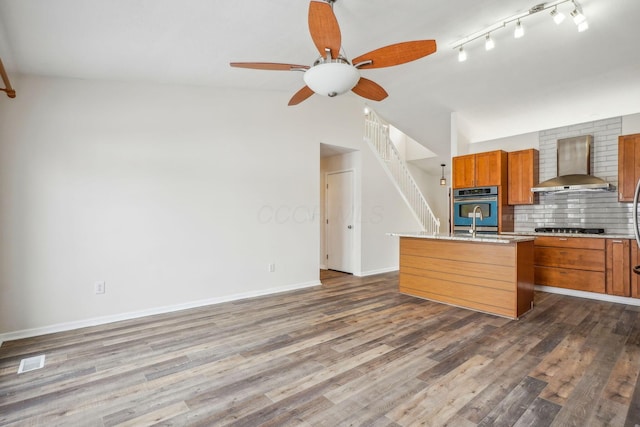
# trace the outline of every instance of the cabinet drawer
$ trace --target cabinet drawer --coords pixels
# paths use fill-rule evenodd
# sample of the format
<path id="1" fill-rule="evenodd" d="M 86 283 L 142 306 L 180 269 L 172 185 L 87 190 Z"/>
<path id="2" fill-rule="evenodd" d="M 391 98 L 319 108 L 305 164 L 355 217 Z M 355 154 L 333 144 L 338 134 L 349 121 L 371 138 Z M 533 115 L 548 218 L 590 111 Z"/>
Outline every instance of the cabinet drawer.
<path id="1" fill-rule="evenodd" d="M 535 283 L 540 285 L 564 288 L 590 292 L 605 293 L 605 272 L 599 272 L 567 269 L 563 268 L 545 267 L 536 266 L 534 269 Z"/>
<path id="2" fill-rule="evenodd" d="M 536 246 L 545 246 L 558 247 L 571 248 L 594 249 L 605 250 L 605 239 L 599 238 L 566 237 L 542 236 L 544 237 L 536 237 L 534 244 Z"/>
<path id="3" fill-rule="evenodd" d="M 605 260 L 604 251 L 585 249 L 564 248 L 556 247 L 535 247 L 534 252 L 534 265 L 539 266 L 569 268 L 592 271 L 605 271 Z"/>

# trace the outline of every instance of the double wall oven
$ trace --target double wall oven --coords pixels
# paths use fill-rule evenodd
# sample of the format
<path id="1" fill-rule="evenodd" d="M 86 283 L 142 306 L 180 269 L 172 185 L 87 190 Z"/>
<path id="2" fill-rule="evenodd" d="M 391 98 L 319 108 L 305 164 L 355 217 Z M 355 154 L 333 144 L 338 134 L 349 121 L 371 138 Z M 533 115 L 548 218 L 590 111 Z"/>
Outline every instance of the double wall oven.
<path id="1" fill-rule="evenodd" d="M 477 234 L 478 233 L 491 234 L 497 234 L 498 230 L 499 219 L 498 186 L 490 186 L 488 187 L 483 187 L 459 189 L 454 190 L 453 205 L 453 229 L 454 233 L 467 233 L 471 228 L 475 208 Z M 479 205 L 479 210 L 475 207 Z"/>

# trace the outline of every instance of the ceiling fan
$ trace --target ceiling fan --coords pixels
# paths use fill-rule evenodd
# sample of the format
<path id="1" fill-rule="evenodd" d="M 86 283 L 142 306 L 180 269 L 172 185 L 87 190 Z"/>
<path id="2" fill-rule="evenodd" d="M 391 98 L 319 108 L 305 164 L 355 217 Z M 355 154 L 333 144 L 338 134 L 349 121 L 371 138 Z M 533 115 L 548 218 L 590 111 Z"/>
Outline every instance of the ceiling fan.
<path id="1" fill-rule="evenodd" d="M 336 0 L 311 1 L 309 5 L 308 23 L 311 36 L 320 56 L 311 66 L 280 63 L 256 62 L 230 62 L 232 67 L 268 70 L 289 71 L 303 71 L 306 85 L 293 96 L 288 105 L 297 105 L 315 93 L 331 97 L 341 94 L 351 90 L 358 95 L 371 100 L 380 101 L 388 96 L 387 92 L 377 83 L 360 76 L 360 70 L 387 67 L 406 63 L 436 52 L 436 40 L 423 40 L 403 42 L 386 46 L 356 57 L 351 62 L 341 54 L 341 34 L 339 25 L 333 11 L 333 4 Z"/>

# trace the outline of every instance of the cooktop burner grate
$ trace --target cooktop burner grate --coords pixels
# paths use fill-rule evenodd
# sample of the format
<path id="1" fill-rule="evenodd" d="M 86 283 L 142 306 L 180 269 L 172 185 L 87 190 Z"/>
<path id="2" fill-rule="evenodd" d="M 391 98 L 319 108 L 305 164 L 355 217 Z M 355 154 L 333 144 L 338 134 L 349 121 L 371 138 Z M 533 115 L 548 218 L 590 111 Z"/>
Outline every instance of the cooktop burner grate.
<path id="1" fill-rule="evenodd" d="M 604 234 L 605 232 L 604 228 L 593 228 L 571 227 L 538 227 L 540 228 L 535 228 L 534 232 L 547 233 L 556 233 L 579 234 Z"/>

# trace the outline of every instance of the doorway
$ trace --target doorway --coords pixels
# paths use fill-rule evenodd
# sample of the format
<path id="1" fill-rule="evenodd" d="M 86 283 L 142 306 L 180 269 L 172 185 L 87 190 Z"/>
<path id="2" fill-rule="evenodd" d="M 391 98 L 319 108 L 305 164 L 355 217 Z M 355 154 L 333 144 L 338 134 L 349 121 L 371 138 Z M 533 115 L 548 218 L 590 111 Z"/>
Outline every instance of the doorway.
<path id="1" fill-rule="evenodd" d="M 354 212 L 354 170 L 327 173 L 325 194 L 326 200 L 326 264 L 328 269 L 349 273 L 353 273 Z"/>

